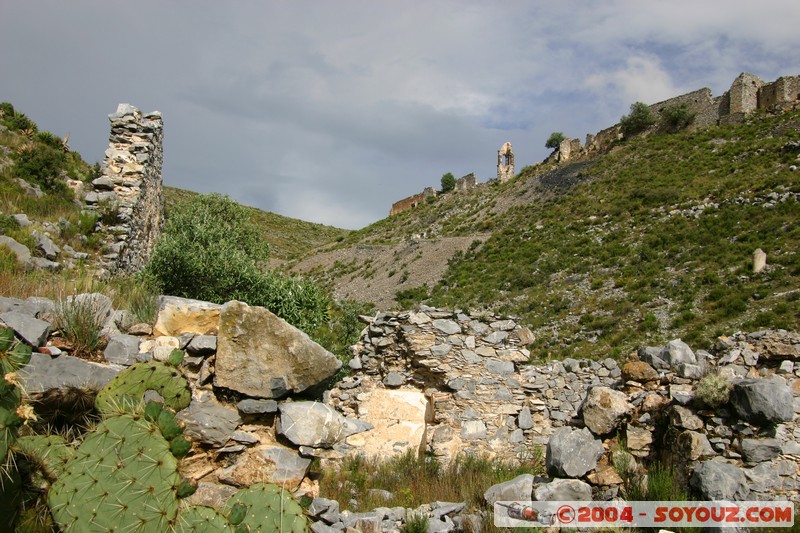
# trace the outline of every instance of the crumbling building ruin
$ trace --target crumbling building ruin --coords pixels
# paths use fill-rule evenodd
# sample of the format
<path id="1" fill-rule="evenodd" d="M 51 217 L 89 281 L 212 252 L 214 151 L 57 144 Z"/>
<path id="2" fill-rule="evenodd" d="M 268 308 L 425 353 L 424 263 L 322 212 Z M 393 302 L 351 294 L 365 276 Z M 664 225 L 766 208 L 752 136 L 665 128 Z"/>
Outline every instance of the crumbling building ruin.
<path id="1" fill-rule="evenodd" d="M 514 156 L 511 143 L 506 141 L 498 151 L 497 164 L 497 178 L 501 183 L 509 180 L 515 175 Z"/>

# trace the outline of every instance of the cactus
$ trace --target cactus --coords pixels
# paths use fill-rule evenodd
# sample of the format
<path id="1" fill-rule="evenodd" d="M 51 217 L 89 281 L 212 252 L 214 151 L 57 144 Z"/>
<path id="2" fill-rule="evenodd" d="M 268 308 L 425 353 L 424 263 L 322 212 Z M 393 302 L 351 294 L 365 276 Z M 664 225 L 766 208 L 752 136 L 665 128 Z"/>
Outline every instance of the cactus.
<path id="1" fill-rule="evenodd" d="M 51 482 L 57 479 L 64 471 L 69 460 L 75 456 L 75 449 L 70 446 L 64 438 L 58 435 L 31 435 L 18 438 L 13 448 L 14 453 L 21 454 L 25 456 L 30 464 L 36 467 L 45 479 Z"/>
<path id="2" fill-rule="evenodd" d="M 179 514 L 175 528 L 175 533 L 233 533 L 234 529 L 225 518 L 216 511 L 208 507 L 200 506 L 192 506 L 181 509 Z"/>
<path id="3" fill-rule="evenodd" d="M 65 471 L 51 487 L 48 496 L 48 503 L 54 518 L 64 533 L 88 531 L 167 531 L 175 522 L 178 510 L 177 489 L 182 482 L 177 470 L 177 462 L 170 452 L 168 442 L 164 439 L 156 425 L 141 416 L 133 414 L 123 414 L 106 419 L 82 443 L 73 459 L 68 462 Z"/>
<path id="4" fill-rule="evenodd" d="M 224 509 L 232 519 L 237 514 L 241 515 L 241 503 L 245 508 L 244 516 L 235 531 L 263 532 L 284 532 L 299 533 L 308 531 L 308 521 L 301 506 L 295 501 L 287 491 L 273 484 L 257 483 L 246 489 L 242 489 L 229 499 Z"/>
<path id="5" fill-rule="evenodd" d="M 97 409 L 103 413 L 111 413 L 119 406 L 124 406 L 140 402 L 147 390 L 153 390 L 163 397 L 166 405 L 178 411 L 190 405 L 191 396 L 187 381 L 175 368 L 158 361 L 149 361 L 135 364 L 121 372 L 104 387 L 97 395 L 96 404 Z"/>
<path id="6" fill-rule="evenodd" d="M 5 463 L 11 446 L 15 442 L 18 429 L 24 423 L 26 418 L 33 418 L 33 413 L 31 407 L 22 404 L 22 390 L 18 382 L 17 372 L 30 361 L 31 353 L 31 348 L 22 343 L 15 343 L 13 331 L 4 327 L 0 332 L 0 476 L 3 476 L 6 471 Z"/>

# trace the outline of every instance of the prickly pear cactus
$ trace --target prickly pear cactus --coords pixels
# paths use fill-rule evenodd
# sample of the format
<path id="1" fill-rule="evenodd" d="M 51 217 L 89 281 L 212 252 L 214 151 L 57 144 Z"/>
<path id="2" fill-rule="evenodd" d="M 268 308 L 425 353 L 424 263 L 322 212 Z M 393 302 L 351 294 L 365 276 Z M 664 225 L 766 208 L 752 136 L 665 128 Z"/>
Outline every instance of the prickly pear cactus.
<path id="1" fill-rule="evenodd" d="M 177 488 L 182 482 L 177 470 L 177 461 L 170 452 L 169 445 L 156 425 L 139 415 L 124 414 L 106 419 L 80 445 L 74 458 L 67 463 L 65 470 L 52 485 L 48 494 L 48 504 L 57 523 L 64 533 L 92 531 L 123 531 L 164 532 L 175 526 L 178 509 Z"/>
<path id="2" fill-rule="evenodd" d="M 213 509 L 202 506 L 189 506 L 180 510 L 175 528 L 175 533 L 233 533 L 234 529 L 226 518 Z"/>
<path id="3" fill-rule="evenodd" d="M 3 327 L 0 331 L 0 477 L 5 471 L 4 467 L 11 445 L 15 442 L 18 428 L 24 423 L 26 417 L 32 416 L 32 409 L 22 404 L 22 390 L 19 385 L 17 372 L 31 360 L 31 348 L 22 343 L 15 343 L 13 331 Z"/>
<path id="4" fill-rule="evenodd" d="M 75 449 L 69 445 L 65 439 L 58 435 L 31 435 L 19 437 L 13 447 L 14 453 L 21 454 L 27 458 L 28 462 L 36 466 L 45 479 L 52 481 L 58 478 L 64 471 L 69 460 L 75 456 Z"/>
<path id="5" fill-rule="evenodd" d="M 191 400 L 191 396 L 187 381 L 175 368 L 159 361 L 148 361 L 135 364 L 121 372 L 104 387 L 98 394 L 96 400 L 96 408 L 103 413 L 111 413 L 120 406 L 140 402 L 147 390 L 153 390 L 163 397 L 166 405 L 178 411 L 188 406 Z"/>
<path id="6" fill-rule="evenodd" d="M 242 508 L 238 504 L 242 504 L 245 508 L 244 517 L 237 527 L 236 531 L 242 531 L 268 533 L 276 532 L 289 533 L 304 533 L 308 531 L 308 521 L 301 506 L 291 497 L 290 493 L 273 484 L 263 483 L 257 483 L 246 489 L 242 489 L 230 498 L 225 507 L 224 512 L 232 515 Z"/>

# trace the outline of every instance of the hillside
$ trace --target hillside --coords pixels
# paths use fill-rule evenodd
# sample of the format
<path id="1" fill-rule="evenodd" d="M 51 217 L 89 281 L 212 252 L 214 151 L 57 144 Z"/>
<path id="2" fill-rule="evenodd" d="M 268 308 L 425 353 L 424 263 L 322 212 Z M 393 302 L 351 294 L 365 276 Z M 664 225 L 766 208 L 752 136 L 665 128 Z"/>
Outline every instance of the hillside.
<path id="1" fill-rule="evenodd" d="M 395 293 L 394 306 L 410 307 L 419 303 L 460 308 L 481 309 L 514 315 L 533 328 L 538 340 L 533 345 L 535 356 L 620 354 L 638 344 L 678 337 L 705 345 L 717 335 L 740 328 L 797 328 L 800 321 L 800 204 L 800 172 L 796 171 L 800 154 L 800 112 L 794 111 L 775 116 L 759 112 L 740 125 L 714 126 L 693 131 L 653 135 L 617 144 L 608 154 L 554 168 L 552 164 L 527 167 L 508 183 L 490 182 L 470 191 L 448 194 L 348 235 L 345 239 L 294 265 L 294 271 L 311 273 L 330 284 L 338 295 L 386 305 L 386 294 Z M 448 265 L 438 270 L 412 250 L 455 242 L 437 260 Z M 757 275 L 752 272 L 752 256 L 757 247 L 767 252 L 767 268 Z"/>

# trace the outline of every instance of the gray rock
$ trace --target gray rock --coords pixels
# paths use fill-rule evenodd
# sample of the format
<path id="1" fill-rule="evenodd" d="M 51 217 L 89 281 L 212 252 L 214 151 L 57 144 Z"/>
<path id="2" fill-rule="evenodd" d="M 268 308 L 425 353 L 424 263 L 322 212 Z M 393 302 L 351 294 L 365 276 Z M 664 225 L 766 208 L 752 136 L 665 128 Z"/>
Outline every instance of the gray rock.
<path id="1" fill-rule="evenodd" d="M 734 382 L 730 397 L 730 402 L 739 417 L 751 423 L 758 425 L 765 425 L 787 421 L 791 421 L 794 415 L 792 391 L 786 384 L 770 380 L 750 378 Z"/>
<path id="2" fill-rule="evenodd" d="M 484 499 L 490 506 L 499 501 L 530 501 L 532 495 L 534 476 L 530 474 L 523 474 L 511 480 L 503 483 L 496 484 L 489 488 L 484 494 Z"/>
<path id="3" fill-rule="evenodd" d="M 4 235 L 0 235 L 0 246 L 3 246 L 9 249 L 15 254 L 18 265 L 22 266 L 24 268 L 30 268 L 31 264 L 31 254 L 28 248 L 14 239 Z"/>
<path id="4" fill-rule="evenodd" d="M 237 492 L 237 488 L 222 484 L 200 481 L 195 492 L 186 499 L 187 503 L 191 505 L 199 505 L 213 508 L 217 510 L 221 510 L 230 497 Z"/>
<path id="5" fill-rule="evenodd" d="M 533 421 L 531 412 L 529 408 L 526 406 L 520 410 L 518 417 L 517 422 L 519 428 L 525 430 L 533 428 Z"/>
<path id="6" fill-rule="evenodd" d="M 38 347 L 44 345 L 49 335 L 51 327 L 49 323 L 45 321 L 37 319 L 30 315 L 17 311 L 9 311 L 4 313 L 0 314 L 0 319 L 10 328 L 26 343 L 33 347 Z"/>
<path id="7" fill-rule="evenodd" d="M 781 445 L 777 439 L 773 438 L 757 439 L 752 438 L 742 439 L 741 447 L 744 460 L 753 463 L 768 461 L 776 457 L 781 454 Z"/>
<path id="8" fill-rule="evenodd" d="M 30 220 L 26 214 L 14 214 L 16 215 L 12 215 L 12 216 L 19 226 L 25 228 L 23 227 L 28 227 L 32 224 Z"/>
<path id="9" fill-rule="evenodd" d="M 56 272 L 60 271 L 63 268 L 61 264 L 42 257 L 31 257 L 30 263 L 35 269 Z"/>
<path id="10" fill-rule="evenodd" d="M 34 232 L 34 236 L 37 240 L 36 249 L 47 259 L 51 261 L 55 261 L 61 252 L 60 248 L 48 237 L 46 235 Z"/>
<path id="11" fill-rule="evenodd" d="M 641 347 L 638 351 L 638 355 L 641 360 L 649 364 L 657 370 L 668 370 L 670 367 L 668 360 L 664 360 L 664 355 L 665 347 Z"/>
<path id="12" fill-rule="evenodd" d="M 483 337 L 484 342 L 493 345 L 500 343 L 506 339 L 509 334 L 504 331 L 495 331 Z"/>
<path id="13" fill-rule="evenodd" d="M 347 436 L 345 417 L 330 407 L 319 402 L 303 401 L 283 403 L 279 405 L 280 418 L 277 427 L 277 432 L 290 440 L 294 445 L 329 448 Z"/>
<path id="14" fill-rule="evenodd" d="M 16 298 L 13 298 L 0 296 L 0 313 L 4 313 L 10 311 L 19 311 L 24 306 L 24 301 Z M 21 312 L 33 316 L 33 313 L 28 312 L 23 309 Z"/>
<path id="15" fill-rule="evenodd" d="M 217 337 L 212 335 L 195 335 L 191 340 L 186 347 L 187 352 L 194 355 L 204 356 L 212 354 L 217 351 Z"/>
<path id="16" fill-rule="evenodd" d="M 605 453 L 601 442 L 593 436 L 591 432 L 585 428 L 575 430 L 569 427 L 565 426 L 556 429 L 551 436 L 546 447 L 546 467 L 549 474 L 558 477 L 581 477 L 596 467 L 598 459 Z"/>
<path id="17" fill-rule="evenodd" d="M 202 402 L 193 400 L 189 407 L 177 413 L 177 418 L 185 423 L 185 433 L 195 440 L 218 448 L 224 446 L 238 426 L 242 422 L 237 412 L 220 404 L 213 400 Z"/>
<path id="18" fill-rule="evenodd" d="M 661 358 L 669 363 L 670 366 L 674 369 L 678 369 L 679 365 L 686 364 L 698 365 L 698 360 L 694 353 L 688 345 L 679 339 L 676 339 L 669 342 L 667 346 L 663 350 Z"/>
<path id="19" fill-rule="evenodd" d="M 695 469 L 690 478 L 690 486 L 696 490 L 701 498 L 707 500 L 746 500 L 748 496 L 747 480 L 743 471 L 735 465 L 715 460 L 710 460 L 702 463 Z"/>
<path id="20" fill-rule="evenodd" d="M 334 374 L 341 366 L 339 359 L 309 338 L 306 334 L 264 308 L 252 307 L 240 302 L 234 301 L 225 304 L 220 310 L 218 346 L 216 356 L 214 382 L 216 386 L 231 389 L 256 398 L 277 398 L 291 391 L 297 393 L 317 385 Z"/>
<path id="21" fill-rule="evenodd" d="M 456 322 L 452 320 L 441 319 L 433 320 L 432 324 L 434 328 L 446 334 L 450 335 L 454 334 L 461 333 L 461 329 L 460 325 Z"/>
<path id="22" fill-rule="evenodd" d="M 102 176 L 92 181 L 92 185 L 94 186 L 95 190 L 107 191 L 114 190 L 115 185 L 114 181 L 110 177 L 106 176 Z"/>
<path id="23" fill-rule="evenodd" d="M 703 421 L 689 409 L 680 405 L 676 405 L 671 407 L 669 415 L 672 425 L 689 430 L 701 430 L 704 426 Z"/>
<path id="24" fill-rule="evenodd" d="M 513 362 L 507 361 L 502 361 L 495 359 L 489 359 L 485 361 L 484 365 L 487 371 L 492 374 L 506 376 L 514 374 L 515 370 Z"/>
<path id="25" fill-rule="evenodd" d="M 383 381 L 384 384 L 389 387 L 398 387 L 405 383 L 405 376 L 399 372 L 391 371 L 386 375 Z"/>
<path id="26" fill-rule="evenodd" d="M 246 399 L 239 402 L 238 401 L 237 408 L 242 414 L 264 414 L 277 412 L 278 408 L 277 402 L 274 400 L 266 400 Z"/>
<path id="27" fill-rule="evenodd" d="M 480 420 L 470 420 L 462 423 L 461 432 L 461 436 L 462 440 L 474 440 L 485 439 L 487 435 L 487 429 L 484 422 Z"/>
<path id="28" fill-rule="evenodd" d="M 338 501 L 319 497 L 313 499 L 308 508 L 308 512 L 310 516 L 318 518 L 334 509 L 338 514 L 339 510 L 339 505 Z"/>
<path id="29" fill-rule="evenodd" d="M 28 314 L 37 318 L 42 318 L 42 316 L 55 313 L 56 307 L 55 303 L 48 298 L 32 296 L 26 299 L 23 303 L 19 311 Z"/>
<path id="30" fill-rule="evenodd" d="M 332 527 L 321 521 L 315 521 L 317 522 L 312 522 L 310 526 L 310 530 L 314 533 L 341 533 L 342 529 L 337 529 Z"/>
<path id="31" fill-rule="evenodd" d="M 433 345 L 430 349 L 432 356 L 439 357 L 443 357 L 447 355 L 452 349 L 452 345 L 444 343 L 446 344 Z"/>
<path id="32" fill-rule="evenodd" d="M 25 384 L 25 390 L 29 393 L 35 393 L 44 392 L 51 389 L 65 388 L 70 386 L 98 390 L 103 387 L 121 371 L 124 367 L 116 365 L 104 365 L 65 355 L 52 358 L 48 355 L 33 353 L 29 363 L 19 372 Z"/>
<path id="33" fill-rule="evenodd" d="M 139 347 L 140 341 L 138 337 L 130 335 L 115 335 L 110 338 L 104 353 L 104 358 L 110 362 L 126 366 L 130 366 L 136 362 L 139 355 Z"/>
<path id="34" fill-rule="evenodd" d="M 557 478 L 550 482 L 539 486 L 534 491 L 534 499 L 537 501 L 592 501 L 592 491 L 590 485 L 580 480 L 574 479 L 561 479 Z"/>

